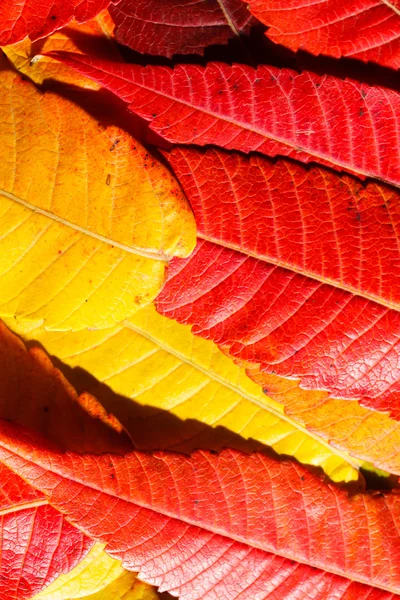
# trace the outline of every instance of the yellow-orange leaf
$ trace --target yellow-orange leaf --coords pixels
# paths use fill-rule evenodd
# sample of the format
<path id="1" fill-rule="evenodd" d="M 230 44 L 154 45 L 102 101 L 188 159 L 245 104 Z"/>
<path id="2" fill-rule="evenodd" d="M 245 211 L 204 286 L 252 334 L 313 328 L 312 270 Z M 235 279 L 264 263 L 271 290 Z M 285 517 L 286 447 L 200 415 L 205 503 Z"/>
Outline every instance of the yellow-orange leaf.
<path id="1" fill-rule="evenodd" d="M 118 394 L 132 399 L 146 407 L 147 428 L 137 424 L 127 402 L 106 407 L 118 416 L 130 433 L 137 447 L 144 450 L 165 449 L 187 451 L 189 440 L 192 446 L 204 445 L 201 428 L 191 428 L 189 419 L 214 427 L 222 427 L 243 437 L 270 446 L 277 452 L 293 456 L 303 463 L 321 466 L 330 477 L 338 482 L 357 479 L 359 462 L 329 447 L 327 443 L 306 432 L 304 428 L 285 415 L 281 405 L 266 397 L 261 388 L 247 377 L 244 370 L 238 367 L 211 342 L 194 336 L 189 328 L 159 315 L 151 305 L 137 312 L 134 317 L 111 329 L 99 331 L 65 332 L 61 333 L 49 332 L 40 327 L 29 331 L 24 324 L 14 320 L 9 325 L 28 339 L 39 341 L 49 353 L 71 366 L 83 368 Z M 184 430 L 173 431 L 171 426 L 163 426 L 163 415 L 153 409 L 165 410 L 186 422 Z M 95 386 L 90 392 L 101 395 Z M 232 445 L 232 440 L 225 438 L 227 444 Z M 195 435 L 197 439 L 187 439 Z"/>
<path id="2" fill-rule="evenodd" d="M 0 76 L 0 135 L 2 140 L 0 158 L 0 317 L 15 316 L 27 320 L 42 321 L 47 329 L 66 330 L 108 327 L 132 315 L 140 307 L 150 302 L 158 293 L 164 281 L 165 263 L 174 256 L 184 256 L 191 252 L 195 242 L 195 226 L 192 214 L 180 188 L 171 174 L 125 131 L 113 125 L 103 125 L 71 101 L 50 92 L 42 93 L 23 77 L 7 67 L 6 60 L 2 57 Z"/>
<path id="3" fill-rule="evenodd" d="M 258 367 L 248 364 L 248 372 L 251 377 L 262 386 L 268 396 L 279 401 L 284 407 L 286 414 L 300 423 L 310 431 L 340 450 L 349 452 L 353 456 L 358 457 L 370 462 L 376 467 L 395 474 L 400 475 L 400 422 L 392 419 L 386 414 L 377 412 L 360 406 L 356 400 L 352 401 L 330 398 L 328 393 L 324 391 L 308 391 L 301 388 L 298 380 L 288 380 L 281 377 L 260 372 Z"/>
<path id="4" fill-rule="evenodd" d="M 95 90 L 100 89 L 100 85 L 79 74 L 71 68 L 40 54 L 52 51 L 67 51 L 88 54 L 113 60 L 121 59 L 115 43 L 111 38 L 113 23 L 107 11 L 103 11 L 95 18 L 82 24 L 72 21 L 69 25 L 60 30 L 56 30 L 53 34 L 46 38 L 33 42 L 28 38 L 9 46 L 3 47 L 3 51 L 18 70 L 39 85 L 49 79 Z"/>
<path id="5" fill-rule="evenodd" d="M 83 598 L 87 600 L 157 600 L 159 596 L 153 587 L 138 580 L 135 573 L 126 571 L 121 565 L 120 561 L 114 559 L 104 552 L 104 545 L 97 543 L 83 560 L 70 572 L 57 578 L 53 583 L 40 593 L 35 596 L 32 600 L 79 600 Z"/>

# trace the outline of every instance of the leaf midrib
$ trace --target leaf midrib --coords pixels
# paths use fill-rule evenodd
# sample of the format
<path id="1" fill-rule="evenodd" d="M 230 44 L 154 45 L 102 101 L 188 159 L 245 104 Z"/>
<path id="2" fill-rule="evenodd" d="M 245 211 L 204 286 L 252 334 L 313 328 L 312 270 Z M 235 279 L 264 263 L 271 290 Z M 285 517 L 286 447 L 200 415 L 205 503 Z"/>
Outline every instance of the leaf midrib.
<path id="1" fill-rule="evenodd" d="M 128 253 L 148 258 L 165 262 L 171 260 L 164 254 L 141 249 L 134 246 L 128 246 L 119 242 L 106 237 L 102 235 L 71 222 L 49 211 L 40 208 L 4 190 L 0 189 L 0 195 L 1 195 L 15 202 L 32 211 L 72 229 L 106 244 L 120 249 Z"/>
<path id="2" fill-rule="evenodd" d="M 400 9 L 396 8 L 389 0 L 381 0 L 382 4 L 386 5 L 389 9 L 393 10 L 393 12 L 400 16 Z"/>
<path id="3" fill-rule="evenodd" d="M 286 269 L 310 279 L 312 279 L 340 290 L 347 292 L 391 309 L 396 311 L 400 311 L 400 307 L 399 303 L 395 302 L 364 292 L 340 282 L 308 271 L 290 263 L 269 257 L 262 257 L 256 253 L 249 250 L 245 250 L 239 246 L 215 238 L 201 233 L 197 232 L 197 238 L 210 242 L 221 247 L 236 251 L 243 255 L 256 259 L 262 262 Z"/>

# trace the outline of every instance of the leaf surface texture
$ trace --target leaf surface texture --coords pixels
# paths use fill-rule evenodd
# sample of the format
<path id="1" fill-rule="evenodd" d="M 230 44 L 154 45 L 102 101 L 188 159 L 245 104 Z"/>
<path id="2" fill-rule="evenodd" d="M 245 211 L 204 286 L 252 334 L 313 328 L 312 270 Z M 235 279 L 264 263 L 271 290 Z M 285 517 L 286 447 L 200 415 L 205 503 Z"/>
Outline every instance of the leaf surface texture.
<path id="1" fill-rule="evenodd" d="M 0 108 L 0 131 L 3 141 L 2 150 L 4 159 L 0 163 L 0 212 L 1 216 L 0 269 L 1 316 L 15 316 L 29 320 L 42 319 L 49 329 L 79 329 L 89 327 L 107 327 L 134 313 L 137 308 L 149 302 L 156 296 L 164 281 L 165 263 L 174 255 L 187 255 L 191 251 L 195 238 L 194 221 L 180 188 L 170 173 L 127 133 L 113 125 L 103 125 L 75 104 L 51 92 L 41 93 L 29 82 L 11 70 L 4 69 L 1 73 L 2 104 Z"/>
<path id="2" fill-rule="evenodd" d="M 117 4 L 110 6 L 110 13 L 116 25 L 115 36 L 118 41 L 141 53 L 158 54 L 170 57 L 174 54 L 203 54 L 204 48 L 209 45 L 226 43 L 231 38 L 248 33 L 252 24 L 256 22 L 240 0 L 187 0 L 183 2 L 179 0 L 121 0 Z"/>
<path id="3" fill-rule="evenodd" d="M 51 504 L 65 513 L 69 520 L 98 540 L 106 543 L 109 555 L 122 559 L 126 568 L 139 571 L 139 577 L 186 600 L 220 598 L 265 600 L 279 593 L 282 599 L 295 592 L 299 600 L 397 599 L 400 586 L 399 534 L 398 527 L 400 496 L 390 493 L 374 496 L 359 494 L 351 497 L 343 490 L 323 484 L 319 478 L 293 462 L 278 462 L 259 454 L 248 456 L 228 449 L 217 456 L 200 450 L 190 457 L 165 453 L 150 455 L 134 452 L 123 457 L 112 455 L 90 456 L 54 451 L 18 427 L 2 421 L 1 460 L 46 494 Z"/>
<path id="4" fill-rule="evenodd" d="M 0 468 L 0 547 L 1 553 L 0 576 L 0 599 L 5 600 L 27 600 L 47 586 L 62 573 L 69 573 L 88 553 L 94 542 L 83 533 L 67 522 L 64 516 L 48 504 L 44 495 L 30 486 L 17 475 L 2 464 Z"/>
<path id="5" fill-rule="evenodd" d="M 339 177 L 320 168 L 309 170 L 283 161 L 275 163 L 259 157 L 249 159 L 212 150 L 203 154 L 194 150 L 176 149 L 170 156 L 170 160 L 193 206 L 199 229 L 199 241 L 196 250 L 188 260 L 175 262 L 169 273 L 169 282 L 158 298 L 157 305 L 163 314 L 194 326 L 193 331 L 220 344 L 234 357 L 259 364 L 262 371 L 301 381 L 301 387 L 311 390 L 328 390 L 334 397 L 360 400 L 363 405 L 399 417 L 400 318 L 397 303 L 388 302 L 384 289 L 392 296 L 400 264 L 398 224 L 399 210 L 398 194 L 393 189 L 371 183 L 365 187 L 349 177 Z M 377 293 L 370 293 L 375 284 Z"/>

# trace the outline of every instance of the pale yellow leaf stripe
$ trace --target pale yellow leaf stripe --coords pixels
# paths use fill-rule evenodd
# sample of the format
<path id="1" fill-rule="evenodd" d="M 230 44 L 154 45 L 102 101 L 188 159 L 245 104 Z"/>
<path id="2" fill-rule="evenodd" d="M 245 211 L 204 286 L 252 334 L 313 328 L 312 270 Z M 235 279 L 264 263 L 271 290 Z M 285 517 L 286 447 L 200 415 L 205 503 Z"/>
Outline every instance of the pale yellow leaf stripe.
<path id="1" fill-rule="evenodd" d="M 0 317 L 16 317 L 27 320 L 41 320 L 47 329 L 64 330 L 109 327 L 129 316 L 155 298 L 164 282 L 165 262 L 176 256 L 187 256 L 195 246 L 195 223 L 186 199 L 173 176 L 130 135 L 115 125 L 105 125 L 74 103 L 56 94 L 40 92 L 33 84 L 7 67 L 6 60 L 3 56 L 0 74 L 0 134 L 2 142 L 0 153 Z"/>
<path id="2" fill-rule="evenodd" d="M 264 395 L 261 388 L 247 377 L 244 369 L 237 366 L 211 342 L 192 335 L 188 326 L 181 325 L 158 314 L 151 305 L 135 313 L 134 317 L 111 329 L 99 331 L 61 333 L 47 332 L 41 327 L 30 331 L 17 321 L 9 321 L 8 325 L 27 340 L 36 340 L 41 343 L 49 354 L 54 355 L 68 365 L 84 369 L 97 379 L 106 384 L 115 392 L 131 399 L 144 406 L 168 411 L 182 420 L 194 419 L 212 427 L 221 426 L 247 439 L 252 439 L 272 447 L 277 452 L 293 456 L 304 463 L 322 467 L 334 481 L 348 481 L 357 479 L 360 462 L 333 448 L 329 444 L 306 431 L 303 427 L 284 415 L 282 406 Z M 128 412 L 124 415 L 117 412 L 117 416 L 129 430 L 130 418 Z M 173 443 L 169 449 L 175 449 Z"/>

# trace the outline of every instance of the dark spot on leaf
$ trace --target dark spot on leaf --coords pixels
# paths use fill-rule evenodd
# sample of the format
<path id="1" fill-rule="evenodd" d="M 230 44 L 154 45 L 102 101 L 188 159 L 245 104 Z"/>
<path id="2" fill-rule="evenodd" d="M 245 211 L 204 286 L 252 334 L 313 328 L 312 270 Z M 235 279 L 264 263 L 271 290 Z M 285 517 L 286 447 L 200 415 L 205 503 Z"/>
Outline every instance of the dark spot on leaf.
<path id="1" fill-rule="evenodd" d="M 51 21 L 52 19 L 53 21 L 57 19 L 57 16 L 56 15 L 52 15 L 51 17 Z"/>
<path id="2" fill-rule="evenodd" d="M 120 140 L 118 139 L 116 139 L 113 143 L 111 147 L 110 148 L 110 152 L 114 151 L 116 147 Z M 135 147 L 134 149 L 136 149 Z"/>
<path id="3" fill-rule="evenodd" d="M 115 479 L 115 474 L 110 474 L 111 479 Z"/>
<path id="4" fill-rule="evenodd" d="M 359 117 L 362 117 L 364 114 L 364 110 L 365 109 L 361 108 L 359 110 Z"/>
<path id="5" fill-rule="evenodd" d="M 44 406 L 43 410 L 45 411 L 43 412 L 47 412 L 45 413 L 49 412 L 49 407 L 48 406 Z"/>
<path id="6" fill-rule="evenodd" d="M 109 187 L 111 180 L 111 176 L 112 175 L 108 174 L 106 180 L 106 185 L 108 185 Z"/>

